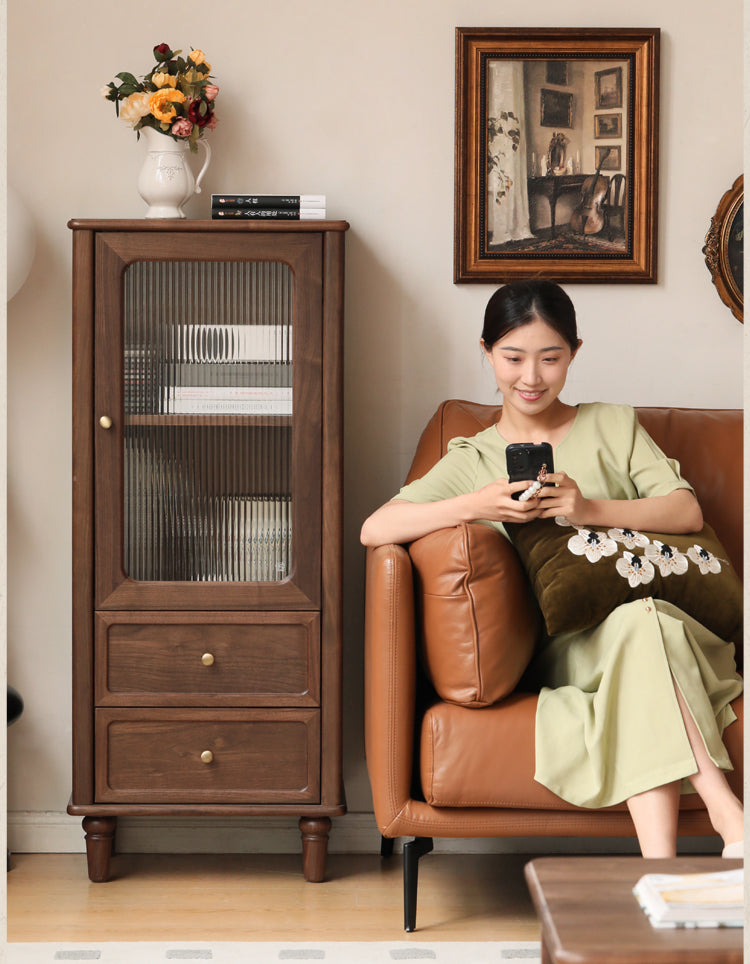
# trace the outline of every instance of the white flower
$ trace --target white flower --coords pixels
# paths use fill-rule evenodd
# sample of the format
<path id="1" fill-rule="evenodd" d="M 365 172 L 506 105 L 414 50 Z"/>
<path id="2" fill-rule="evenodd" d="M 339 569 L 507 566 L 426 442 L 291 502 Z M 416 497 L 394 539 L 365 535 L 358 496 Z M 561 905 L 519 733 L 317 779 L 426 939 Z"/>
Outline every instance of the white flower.
<path id="1" fill-rule="evenodd" d="M 650 540 L 643 534 L 637 531 L 626 528 L 610 528 L 608 532 L 609 537 L 620 543 L 624 544 L 627 549 L 632 550 L 636 548 L 642 548 L 648 545 Z"/>
<path id="2" fill-rule="evenodd" d="M 642 584 L 647 584 L 653 579 L 655 572 L 653 565 L 646 559 L 627 551 L 616 561 L 616 568 L 618 573 L 628 580 L 629 585 L 634 588 Z"/>
<path id="3" fill-rule="evenodd" d="M 566 517 L 562 516 L 554 516 L 554 521 L 558 526 L 565 527 L 573 527 L 577 529 L 580 528 L 573 523 L 569 522 Z"/>
<path id="4" fill-rule="evenodd" d="M 567 545 L 569 550 L 576 555 L 585 555 L 588 560 L 593 563 L 598 561 L 604 556 L 610 556 L 618 552 L 616 543 L 603 532 L 597 532 L 584 528 L 580 528 L 577 533 L 569 539 Z"/>
<path id="5" fill-rule="evenodd" d="M 134 127 L 141 119 L 149 113 L 149 100 L 151 96 L 149 92 L 137 92 L 132 94 L 124 100 L 120 109 L 120 118 L 131 127 Z"/>
<path id="6" fill-rule="evenodd" d="M 654 539 L 654 542 L 646 547 L 644 551 L 647 558 L 658 567 L 662 576 L 667 576 L 671 574 L 684 574 L 688 568 L 688 559 L 676 548 Z"/>
<path id="7" fill-rule="evenodd" d="M 700 546 L 696 544 L 687 549 L 686 554 L 690 560 L 699 566 L 701 574 L 716 573 L 721 572 L 721 563 L 714 555 Z"/>

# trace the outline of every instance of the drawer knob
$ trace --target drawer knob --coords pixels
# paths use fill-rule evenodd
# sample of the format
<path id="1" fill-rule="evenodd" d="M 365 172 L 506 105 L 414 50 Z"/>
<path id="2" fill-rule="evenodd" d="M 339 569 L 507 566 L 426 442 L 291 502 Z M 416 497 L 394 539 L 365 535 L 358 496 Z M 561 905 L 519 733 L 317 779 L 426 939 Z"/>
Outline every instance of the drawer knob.
<path id="1" fill-rule="evenodd" d="M 201 659 L 202 664 L 207 667 L 213 665 L 215 661 L 214 655 L 210 653 L 204 653 Z"/>
<path id="2" fill-rule="evenodd" d="M 211 750 L 205 750 L 200 754 L 201 761 L 205 764 L 209 764 L 213 762 L 214 756 Z"/>
<path id="3" fill-rule="evenodd" d="M 111 428 L 113 423 L 112 418 L 106 415 L 102 415 L 99 420 L 99 423 L 102 428 L 107 430 Z"/>

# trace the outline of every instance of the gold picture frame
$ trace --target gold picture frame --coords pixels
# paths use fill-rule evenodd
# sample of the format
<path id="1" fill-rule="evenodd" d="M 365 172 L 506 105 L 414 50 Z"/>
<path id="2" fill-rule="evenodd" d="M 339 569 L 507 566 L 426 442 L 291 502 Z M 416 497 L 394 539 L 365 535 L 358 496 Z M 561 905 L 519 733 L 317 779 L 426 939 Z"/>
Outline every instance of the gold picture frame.
<path id="1" fill-rule="evenodd" d="M 736 319 L 744 324 L 743 264 L 744 242 L 744 177 L 740 175 L 729 190 L 722 196 L 709 228 L 702 251 L 713 282 L 721 299 L 731 310 Z"/>
<path id="2" fill-rule="evenodd" d="M 456 28 L 454 282 L 488 283 L 541 275 L 562 282 L 657 282 L 658 93 L 660 32 L 658 28 L 460 28 Z M 565 64 L 566 94 L 571 95 L 571 127 L 545 128 L 539 122 L 543 88 L 548 92 L 549 62 L 557 60 Z M 596 172 L 594 137 L 594 101 L 604 87 L 606 107 L 622 94 L 621 138 L 608 137 L 609 159 L 606 172 Z M 520 226 L 506 231 L 502 222 L 519 196 L 527 200 Z M 616 177 L 627 186 L 618 199 L 617 217 L 609 217 L 609 184 Z M 597 219 L 588 215 L 598 203 Z M 611 167 L 619 154 L 620 170 Z"/>

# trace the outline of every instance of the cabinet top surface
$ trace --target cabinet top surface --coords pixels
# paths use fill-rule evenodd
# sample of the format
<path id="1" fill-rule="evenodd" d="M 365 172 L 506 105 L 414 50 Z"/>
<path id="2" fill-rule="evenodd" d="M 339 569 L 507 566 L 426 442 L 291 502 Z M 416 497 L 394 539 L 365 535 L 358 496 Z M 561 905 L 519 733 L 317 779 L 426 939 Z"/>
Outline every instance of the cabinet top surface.
<path id="1" fill-rule="evenodd" d="M 152 232 L 192 232 L 200 231 L 234 233 L 302 232 L 315 232 L 346 231 L 349 227 L 348 222 L 341 220 L 304 220 L 296 221 L 291 219 L 269 220 L 258 222 L 229 223 L 213 219 L 70 219 L 67 226 L 73 230 L 121 232 L 133 232 L 137 231 Z"/>

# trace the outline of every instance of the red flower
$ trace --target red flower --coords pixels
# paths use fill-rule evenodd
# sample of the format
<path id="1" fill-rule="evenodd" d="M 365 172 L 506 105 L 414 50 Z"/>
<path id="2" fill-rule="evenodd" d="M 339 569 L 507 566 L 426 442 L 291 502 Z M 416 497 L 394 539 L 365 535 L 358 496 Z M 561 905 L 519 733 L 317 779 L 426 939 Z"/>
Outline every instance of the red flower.
<path id="1" fill-rule="evenodd" d="M 164 61 L 169 60 L 172 56 L 172 52 L 168 44 L 162 43 L 153 48 L 153 52 L 154 56 L 157 61 Z"/>
<path id="2" fill-rule="evenodd" d="M 207 103 L 199 99 L 192 101 L 188 108 L 188 119 L 199 127 L 203 127 L 210 121 L 211 113 Z"/>

